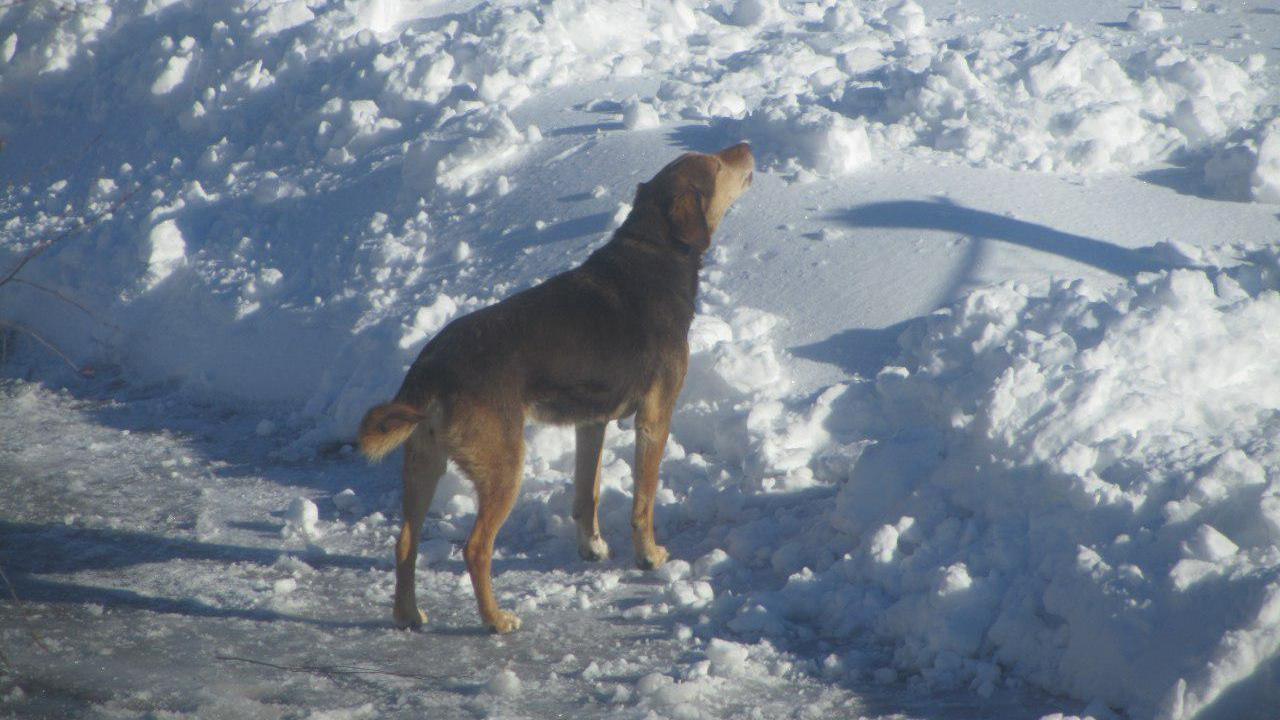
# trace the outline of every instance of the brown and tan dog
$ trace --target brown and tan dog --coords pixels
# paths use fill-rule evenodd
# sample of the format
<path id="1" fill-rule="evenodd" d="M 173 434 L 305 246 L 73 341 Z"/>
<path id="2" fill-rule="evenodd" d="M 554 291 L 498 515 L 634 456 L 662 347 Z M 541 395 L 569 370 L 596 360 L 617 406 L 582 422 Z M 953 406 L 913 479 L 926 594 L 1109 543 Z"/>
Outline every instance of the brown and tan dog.
<path id="1" fill-rule="evenodd" d="M 645 570 L 663 565 L 669 553 L 654 541 L 653 504 L 673 408 L 688 367 L 687 333 L 694 315 L 699 271 L 712 234 L 730 206 L 753 181 L 754 158 L 745 142 L 713 154 L 687 153 L 663 168 L 650 182 L 639 184 L 631 213 L 609 241 L 578 267 L 449 324 L 421 350 L 393 402 L 371 408 L 362 422 L 358 436 L 362 453 L 375 461 L 407 441 L 404 462 L 403 527 L 397 544 L 394 618 L 400 626 L 416 626 L 426 621 L 415 599 L 415 566 L 421 526 L 449 457 L 475 485 L 479 512 L 464 553 L 483 622 L 500 634 L 519 628 L 519 618 L 499 608 L 493 594 L 490 569 L 495 537 L 519 496 L 524 452 L 523 426 L 528 415 L 545 422 L 576 424 L 575 517 L 581 556 L 592 561 L 608 557 L 609 550 L 600 533 L 597 516 L 601 451 L 607 422 L 634 414 L 636 431 L 632 523 L 636 563 Z"/>

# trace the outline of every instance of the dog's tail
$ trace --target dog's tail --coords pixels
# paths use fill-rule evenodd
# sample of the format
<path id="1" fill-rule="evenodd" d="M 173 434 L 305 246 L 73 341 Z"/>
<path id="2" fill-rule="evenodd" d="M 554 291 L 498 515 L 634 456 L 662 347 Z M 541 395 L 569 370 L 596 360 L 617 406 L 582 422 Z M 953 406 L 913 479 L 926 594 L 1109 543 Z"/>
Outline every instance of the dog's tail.
<path id="1" fill-rule="evenodd" d="M 427 417 L 423 412 L 405 402 L 396 401 L 375 406 L 367 412 L 361 423 L 358 438 L 360 450 L 370 461 L 377 462 L 408 439 L 418 424 Z"/>

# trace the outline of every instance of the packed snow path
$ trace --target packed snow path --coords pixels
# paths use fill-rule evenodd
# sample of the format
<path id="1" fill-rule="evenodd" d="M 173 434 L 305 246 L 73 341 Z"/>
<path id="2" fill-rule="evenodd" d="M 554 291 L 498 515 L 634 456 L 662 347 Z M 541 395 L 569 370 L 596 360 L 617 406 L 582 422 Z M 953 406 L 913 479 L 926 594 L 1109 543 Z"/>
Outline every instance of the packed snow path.
<path id="1" fill-rule="evenodd" d="M 832 681 L 816 663 L 789 653 L 717 640 L 723 630 L 693 609 L 671 612 L 671 575 L 640 573 L 624 558 L 593 565 L 580 561 L 570 540 L 526 553 L 538 508 L 519 507 L 500 540 L 495 566 L 503 602 L 521 609 L 525 628 L 511 636 L 493 637 L 480 626 L 457 540 L 442 540 L 439 519 L 429 520 L 430 536 L 419 571 L 421 601 L 430 618 L 425 632 L 398 631 L 389 620 L 398 489 L 387 478 L 371 483 L 365 463 L 339 457 L 286 465 L 267 456 L 271 444 L 253 434 L 255 421 L 236 414 L 201 412 L 159 396 L 120 395 L 95 386 L 96 399 L 81 399 L 20 381 L 0 384 L 0 493 L 11 500 L 0 514 L 0 565 L 22 602 L 1 604 L 0 717 L 382 718 L 527 717 L 742 717 L 781 718 L 860 717 L 979 718 L 1074 706 L 1030 693 L 1005 692 L 987 701 L 967 693 L 913 694 L 866 676 L 857 682 Z M 322 499 L 316 516 L 287 509 L 296 497 L 327 498 L 352 485 L 362 491 L 340 507 Z M 696 545 L 705 527 L 688 527 L 670 540 L 678 556 Z M 612 540 L 622 528 L 605 528 Z"/>

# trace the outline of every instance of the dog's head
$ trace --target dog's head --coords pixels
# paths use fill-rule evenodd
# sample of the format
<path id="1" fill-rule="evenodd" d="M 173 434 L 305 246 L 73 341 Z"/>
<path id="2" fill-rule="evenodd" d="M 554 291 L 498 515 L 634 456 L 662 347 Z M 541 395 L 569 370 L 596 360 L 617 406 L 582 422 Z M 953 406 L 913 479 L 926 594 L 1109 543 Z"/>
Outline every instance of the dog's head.
<path id="1" fill-rule="evenodd" d="M 754 173 L 754 158 L 747 143 L 739 143 L 714 154 L 686 153 L 664 167 L 652 180 L 638 185 L 632 218 L 644 218 L 663 226 L 665 235 L 681 246 L 700 254 L 708 250 L 711 236 L 729 208 L 750 186 Z"/>

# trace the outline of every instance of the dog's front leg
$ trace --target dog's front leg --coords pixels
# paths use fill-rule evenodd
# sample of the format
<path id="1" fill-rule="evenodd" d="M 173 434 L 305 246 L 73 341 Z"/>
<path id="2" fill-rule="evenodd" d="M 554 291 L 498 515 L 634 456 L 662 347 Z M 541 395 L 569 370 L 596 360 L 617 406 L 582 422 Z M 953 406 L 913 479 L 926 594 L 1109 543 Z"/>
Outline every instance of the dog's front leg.
<path id="1" fill-rule="evenodd" d="M 584 423 L 576 426 L 576 446 L 575 491 L 572 514 L 576 522 L 579 553 L 583 559 L 591 561 L 603 560 L 609 557 L 609 547 L 601 535 L 598 518 L 601 459 L 606 423 Z"/>
<path id="2" fill-rule="evenodd" d="M 678 377 L 661 380 L 642 398 L 635 418 L 636 438 L 636 456 L 634 470 L 635 484 L 632 517 L 633 541 L 637 565 L 642 569 L 654 569 L 664 564 L 669 555 L 666 549 L 656 543 L 653 523 L 654 505 L 659 484 L 659 469 L 669 432 L 672 411 L 683 380 L 683 372 Z"/>

